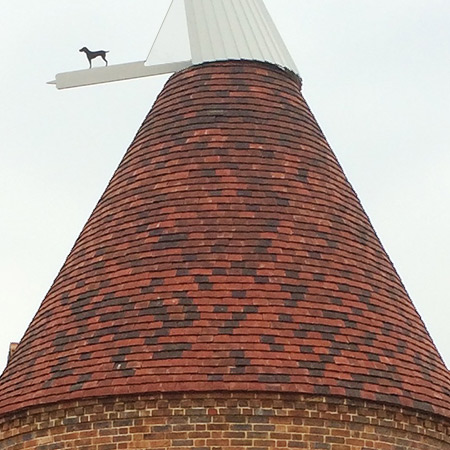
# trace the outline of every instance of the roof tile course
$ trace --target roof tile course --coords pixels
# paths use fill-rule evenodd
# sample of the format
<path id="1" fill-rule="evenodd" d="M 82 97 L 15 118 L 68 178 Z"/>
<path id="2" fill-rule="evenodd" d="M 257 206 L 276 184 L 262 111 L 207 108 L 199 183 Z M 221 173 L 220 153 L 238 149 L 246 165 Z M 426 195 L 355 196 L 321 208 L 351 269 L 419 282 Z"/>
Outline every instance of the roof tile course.
<path id="1" fill-rule="evenodd" d="M 446 416 L 450 414 L 450 376 L 360 204 L 302 96 L 298 77 L 268 64 L 245 62 L 226 62 L 197 66 L 172 76 L 142 126 L 90 218 L 0 380 L 0 415 L 33 405 L 85 397 L 147 392 L 233 390 L 273 391 L 356 397 L 414 408 Z"/>

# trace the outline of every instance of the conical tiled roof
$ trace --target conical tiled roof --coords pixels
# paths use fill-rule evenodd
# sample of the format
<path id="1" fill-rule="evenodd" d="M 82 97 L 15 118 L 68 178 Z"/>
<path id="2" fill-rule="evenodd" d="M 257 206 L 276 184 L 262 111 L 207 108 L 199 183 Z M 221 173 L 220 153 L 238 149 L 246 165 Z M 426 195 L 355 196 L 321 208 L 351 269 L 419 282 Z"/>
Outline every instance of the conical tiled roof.
<path id="1" fill-rule="evenodd" d="M 195 66 L 173 76 L 159 97 L 103 195 L 0 380 L 0 414 L 35 405 L 89 397 L 173 391 L 280 391 L 362 398 L 450 416 L 449 375 L 410 299 L 300 92 L 300 78 L 267 63 L 232 61 Z"/>

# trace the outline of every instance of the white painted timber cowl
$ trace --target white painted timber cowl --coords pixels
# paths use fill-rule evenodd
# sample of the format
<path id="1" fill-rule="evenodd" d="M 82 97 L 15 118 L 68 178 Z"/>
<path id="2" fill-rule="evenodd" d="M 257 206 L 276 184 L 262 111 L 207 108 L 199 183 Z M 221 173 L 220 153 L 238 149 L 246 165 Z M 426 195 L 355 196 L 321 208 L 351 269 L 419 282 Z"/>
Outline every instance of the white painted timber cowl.
<path id="1" fill-rule="evenodd" d="M 252 60 L 272 63 L 291 70 L 298 74 L 297 68 L 262 0 L 185 0 L 186 13 L 193 65 L 200 64 L 205 62 L 227 60 Z"/>

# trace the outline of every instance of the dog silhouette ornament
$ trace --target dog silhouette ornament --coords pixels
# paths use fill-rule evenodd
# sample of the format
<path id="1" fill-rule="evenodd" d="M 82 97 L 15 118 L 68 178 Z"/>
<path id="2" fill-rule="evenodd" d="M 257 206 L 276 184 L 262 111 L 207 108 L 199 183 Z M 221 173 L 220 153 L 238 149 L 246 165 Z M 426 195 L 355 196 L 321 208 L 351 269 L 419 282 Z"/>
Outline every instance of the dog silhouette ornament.
<path id="1" fill-rule="evenodd" d="M 106 53 L 110 52 L 108 51 L 101 50 L 95 51 L 91 51 L 86 47 L 82 47 L 79 51 L 85 53 L 88 59 L 90 66 L 91 69 L 92 67 L 92 60 L 98 57 L 100 57 L 105 61 L 106 65 L 107 66 L 108 66 L 108 62 L 106 58 Z"/>

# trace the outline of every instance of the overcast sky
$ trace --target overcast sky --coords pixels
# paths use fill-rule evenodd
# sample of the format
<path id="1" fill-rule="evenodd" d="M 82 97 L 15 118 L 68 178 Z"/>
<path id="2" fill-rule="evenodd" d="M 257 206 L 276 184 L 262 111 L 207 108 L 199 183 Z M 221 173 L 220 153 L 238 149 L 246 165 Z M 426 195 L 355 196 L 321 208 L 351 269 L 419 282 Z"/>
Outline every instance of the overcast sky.
<path id="1" fill-rule="evenodd" d="M 304 94 L 363 204 L 445 361 L 450 364 L 450 295 L 449 291 L 450 273 L 450 0 L 265 0 L 298 66 L 304 81 Z M 167 77 L 163 76 L 61 92 L 46 84 L 56 73 L 87 68 L 87 60 L 78 50 L 82 46 L 109 50 L 110 63 L 138 61 L 146 58 L 170 1 L 165 0 L 0 0 L 0 82 L 0 372 L 4 366 L 10 341 L 19 341 L 57 274 L 78 235 Z"/>

